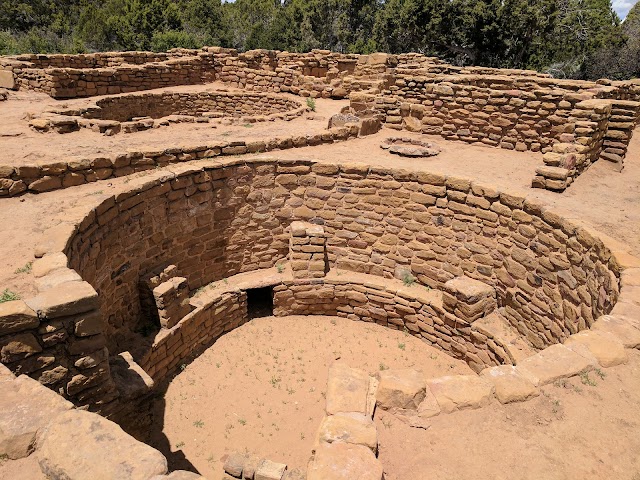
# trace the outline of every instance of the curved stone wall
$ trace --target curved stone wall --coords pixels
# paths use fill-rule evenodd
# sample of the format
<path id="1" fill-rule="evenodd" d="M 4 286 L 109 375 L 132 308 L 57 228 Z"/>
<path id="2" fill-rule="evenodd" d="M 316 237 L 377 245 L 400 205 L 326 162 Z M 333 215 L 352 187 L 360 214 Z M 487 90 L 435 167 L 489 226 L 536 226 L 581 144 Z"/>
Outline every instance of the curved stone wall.
<path id="1" fill-rule="evenodd" d="M 128 121 L 135 117 L 145 117 L 160 118 L 175 114 L 182 115 L 201 116 L 206 113 L 210 113 L 233 117 L 264 115 L 270 115 L 290 112 L 303 107 L 299 101 L 279 95 L 263 93 L 236 93 L 212 91 L 213 92 L 183 93 L 171 92 L 128 95 L 109 97 L 96 101 L 97 108 L 89 108 L 80 113 L 85 118 L 109 120 L 114 120 L 122 122 Z"/>
<path id="2" fill-rule="evenodd" d="M 588 327 L 597 317 L 609 311 L 619 295 L 619 266 L 603 243 L 583 229 L 529 201 L 457 178 L 356 165 L 336 165 L 309 162 L 239 161 L 234 164 L 184 168 L 183 173 L 150 180 L 140 179 L 130 192 L 105 200 L 83 223 L 66 250 L 71 266 L 97 290 L 108 325 L 107 332 L 111 350 L 137 326 L 140 310 L 138 281 L 159 265 L 171 263 L 186 277 L 192 290 L 240 272 L 271 267 L 288 254 L 288 225 L 296 219 L 322 224 L 327 235 L 327 259 L 330 267 L 389 278 L 414 277 L 417 284 L 441 289 L 447 280 L 464 275 L 494 286 L 503 316 L 537 349 L 561 341 L 571 334 Z"/>

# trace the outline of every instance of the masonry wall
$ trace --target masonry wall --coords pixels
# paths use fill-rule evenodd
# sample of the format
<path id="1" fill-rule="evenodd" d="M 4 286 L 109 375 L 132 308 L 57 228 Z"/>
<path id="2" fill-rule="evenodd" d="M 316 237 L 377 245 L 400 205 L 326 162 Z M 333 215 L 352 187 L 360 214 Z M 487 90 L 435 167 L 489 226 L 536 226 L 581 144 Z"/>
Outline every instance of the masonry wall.
<path id="1" fill-rule="evenodd" d="M 243 116 L 270 115 L 288 112 L 301 114 L 304 109 L 302 103 L 290 98 L 270 94 L 209 92 L 201 93 L 171 93 L 130 95 L 117 97 L 110 97 L 96 101 L 97 109 L 90 108 L 81 115 L 88 118 L 123 121 L 127 121 L 135 117 L 148 116 L 154 118 L 160 118 L 174 114 L 199 116 L 205 113 L 215 113 L 224 116 L 238 117 Z"/>
<path id="2" fill-rule="evenodd" d="M 512 363 L 506 348 L 497 341 L 488 338 L 477 330 L 473 325 L 445 311 L 439 298 L 439 292 L 421 294 L 420 290 L 424 290 L 423 286 L 418 285 L 403 292 L 381 281 L 378 285 L 369 280 L 365 283 L 351 283 L 354 281 L 333 278 L 314 282 L 284 282 L 274 288 L 274 314 L 278 316 L 285 315 L 324 315 L 339 316 L 358 321 L 372 322 L 392 329 L 403 330 L 442 350 L 452 357 L 462 359 L 478 372 L 488 366 Z"/>
<path id="3" fill-rule="evenodd" d="M 560 341 L 570 334 L 588 327 L 598 316 L 609 311 L 618 297 L 618 268 L 609 251 L 589 233 L 533 203 L 461 179 L 376 168 L 288 162 L 264 162 L 221 167 L 209 167 L 171 179 L 149 181 L 141 190 L 104 201 L 84 223 L 67 248 L 71 265 L 98 291 L 112 349 L 136 327 L 139 305 L 137 283 L 140 276 L 164 261 L 174 264 L 187 276 L 191 290 L 239 272 L 271 267 L 288 254 L 288 237 L 284 231 L 294 219 L 323 224 L 327 238 L 328 266 L 390 278 L 401 278 L 409 272 L 418 284 L 440 289 L 447 280 L 464 275 L 487 283 L 497 289 L 498 303 L 511 324 L 537 348 Z"/>
<path id="4" fill-rule="evenodd" d="M 247 313 L 246 292 L 227 292 L 219 296 L 212 297 L 205 305 L 199 307 L 184 317 L 177 325 L 170 329 L 164 329 L 155 338 L 152 346 L 139 361 L 141 367 L 156 381 L 163 381 L 181 365 L 201 353 L 223 334 L 234 329 L 247 322 L 248 318 Z"/>

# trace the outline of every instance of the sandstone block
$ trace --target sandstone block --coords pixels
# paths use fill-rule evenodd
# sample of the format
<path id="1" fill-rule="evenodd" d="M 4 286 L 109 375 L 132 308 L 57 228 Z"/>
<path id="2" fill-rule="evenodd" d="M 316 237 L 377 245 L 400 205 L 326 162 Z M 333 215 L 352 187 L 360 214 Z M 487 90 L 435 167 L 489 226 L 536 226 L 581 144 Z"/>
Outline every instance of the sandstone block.
<path id="1" fill-rule="evenodd" d="M 29 333 L 22 333 L 16 335 L 4 337 L 0 339 L 0 360 L 4 363 L 9 363 L 23 359 L 42 351 L 42 348 L 33 334 Z"/>
<path id="2" fill-rule="evenodd" d="M 60 284 L 26 301 L 27 305 L 37 312 L 39 318 L 55 318 L 82 313 L 99 308 L 98 295 L 89 283 L 77 282 L 69 282 Z"/>
<path id="3" fill-rule="evenodd" d="M 539 395 L 538 389 L 534 386 L 532 382 L 523 376 L 512 365 L 501 365 L 483 370 L 480 375 L 494 385 L 496 398 L 503 404 L 524 401 L 535 396 Z"/>
<path id="4" fill-rule="evenodd" d="M 0 303 L 0 336 L 18 332 L 39 326 L 40 322 L 35 312 L 31 309 L 21 300 L 16 300 L 3 303 Z"/>
<path id="5" fill-rule="evenodd" d="M 570 346 L 576 343 L 584 345 L 597 360 L 602 367 L 610 367 L 625 363 L 629 360 L 625 351 L 624 346 L 614 335 L 607 332 L 586 330 L 570 336 L 565 341 L 565 345 Z"/>
<path id="6" fill-rule="evenodd" d="M 157 475 L 167 474 L 167 462 L 165 457 L 158 451 L 136 440 L 127 434 L 116 424 L 96 414 L 83 411 L 71 410 L 56 417 L 44 430 L 39 438 L 38 461 L 43 473 L 48 477 L 68 480 L 93 479 L 147 480 Z"/>
<path id="7" fill-rule="evenodd" d="M 577 353 L 566 346 L 561 344 L 557 344 L 546 348 L 534 355 L 523 360 L 515 367 L 519 374 L 520 374 L 537 386 L 545 385 L 553 382 L 558 379 L 571 377 L 592 369 L 597 366 L 597 362 L 594 357 L 589 358 Z"/>
<path id="8" fill-rule="evenodd" d="M 70 237 L 74 234 L 76 228 L 73 224 L 67 223 L 62 223 L 48 229 L 43 233 L 43 237 L 34 250 L 34 256 L 38 258 L 45 256 L 46 254 L 61 253 L 66 247 Z"/>
<path id="9" fill-rule="evenodd" d="M 287 468 L 285 464 L 278 463 L 268 460 L 263 460 L 258 466 L 255 473 L 254 480 L 281 480 Z"/>
<path id="10" fill-rule="evenodd" d="M 493 385 L 485 379 L 475 376 L 460 376 L 447 376 L 428 380 L 427 384 L 430 390 L 435 397 L 442 411 L 448 413 L 462 409 L 475 409 L 489 404 L 491 400 L 494 390 Z"/>
<path id="11" fill-rule="evenodd" d="M 355 412 L 363 414 L 367 414 L 367 397 L 370 383 L 369 376 L 364 371 L 352 368 L 342 363 L 334 363 L 329 369 L 326 400 L 326 411 L 328 415 L 332 415 L 342 412 Z"/>
<path id="12" fill-rule="evenodd" d="M 370 416 L 351 412 L 353 413 L 339 413 L 325 417 L 320 425 L 317 438 L 317 444 L 325 442 L 327 443 L 342 442 L 366 446 L 376 453 L 378 444 L 377 439 L 377 430 L 373 421 Z"/>
<path id="13" fill-rule="evenodd" d="M 602 315 L 591 327 L 591 331 L 601 331 L 613 334 L 627 348 L 638 348 L 640 345 L 640 329 L 632 322 L 625 318 L 612 315 Z"/>
<path id="14" fill-rule="evenodd" d="M 51 272 L 37 279 L 35 283 L 37 288 L 40 292 L 47 290 L 62 283 L 82 281 L 82 279 L 76 271 L 68 268 L 62 268 Z"/>
<path id="15" fill-rule="evenodd" d="M 39 278 L 44 276 L 55 270 L 67 267 L 67 258 L 65 254 L 61 252 L 53 252 L 45 255 L 34 262 L 32 266 L 32 273 L 35 278 Z"/>
<path id="16" fill-rule="evenodd" d="M 2 382 L 0 400 L 0 456 L 5 455 L 12 460 L 28 456 L 35 448 L 36 435 L 52 420 L 62 413 L 72 409 L 73 405 L 55 392 L 26 376 L 21 376 L 9 382 Z"/>
<path id="17" fill-rule="evenodd" d="M 245 463 L 247 459 L 244 455 L 240 453 L 234 452 L 228 456 L 224 463 L 223 468 L 225 472 L 233 477 L 238 478 L 242 478 L 243 471 Z"/>
<path id="18" fill-rule="evenodd" d="M 415 370 L 409 369 L 403 369 L 399 370 L 386 370 L 378 373 L 379 383 L 376 396 L 378 406 L 383 409 L 402 409 L 417 410 L 419 406 L 425 397 L 426 383 L 421 373 Z"/>
<path id="19" fill-rule="evenodd" d="M 307 475 L 307 480 L 383 480 L 383 467 L 370 449 L 365 446 L 339 442 L 320 444 L 308 466 Z"/>
<path id="20" fill-rule="evenodd" d="M 0 69 L 0 88 L 12 89 L 16 88 L 14 73 L 9 70 Z"/>

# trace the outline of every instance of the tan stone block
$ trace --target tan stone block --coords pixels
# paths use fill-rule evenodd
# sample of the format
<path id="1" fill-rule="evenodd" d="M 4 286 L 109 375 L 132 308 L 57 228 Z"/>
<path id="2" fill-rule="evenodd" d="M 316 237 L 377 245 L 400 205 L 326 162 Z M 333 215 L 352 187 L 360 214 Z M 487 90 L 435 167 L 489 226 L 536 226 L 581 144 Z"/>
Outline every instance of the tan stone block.
<path id="1" fill-rule="evenodd" d="M 0 360 L 4 363 L 9 363 L 23 359 L 42 351 L 42 348 L 33 334 L 29 333 L 21 333 L 16 335 L 2 337 L 0 340 Z"/>
<path id="2" fill-rule="evenodd" d="M 383 467 L 370 449 L 364 446 L 338 442 L 333 443 L 324 443 L 319 446 L 309 464 L 307 472 L 307 480 L 343 480 L 347 479 L 370 480 L 383 480 Z"/>
<path id="3" fill-rule="evenodd" d="M 16 379 L 3 383 L 2 388 L 3 395 L 0 395 L 0 455 L 7 455 L 11 460 L 25 457 L 31 453 L 35 447 L 36 435 L 53 419 L 58 415 L 73 408 L 72 404 L 53 391 L 43 386 L 35 380 L 25 376 L 21 376 Z"/>
<path id="4" fill-rule="evenodd" d="M 332 415 L 342 412 L 355 412 L 363 414 L 367 414 L 367 397 L 370 384 L 369 377 L 364 371 L 351 368 L 345 364 L 336 362 L 329 369 L 326 399 L 326 411 L 328 415 Z"/>
<path id="5" fill-rule="evenodd" d="M 447 376 L 428 380 L 427 385 L 432 393 L 435 397 L 442 411 L 446 413 L 462 409 L 475 409 L 489 404 L 493 395 L 494 389 L 493 385 L 485 379 L 475 376 L 460 376 Z"/>
<path id="6" fill-rule="evenodd" d="M 546 348 L 538 353 L 523 360 L 516 366 L 516 371 L 537 386 L 545 385 L 553 382 L 561 378 L 566 378 L 574 376 L 590 370 L 598 366 L 596 359 L 592 357 L 586 357 L 570 349 L 566 346 L 561 344 L 557 344 Z"/>
<path id="7" fill-rule="evenodd" d="M 26 300 L 27 305 L 37 312 L 38 316 L 42 318 L 54 318 L 81 313 L 98 308 L 99 303 L 97 294 L 91 285 L 86 282 L 76 282 L 78 281 L 60 284 L 30 299 Z"/>
<path id="8" fill-rule="evenodd" d="M 494 385 L 496 398 L 503 404 L 524 401 L 528 399 L 539 395 L 538 389 L 527 379 L 518 373 L 515 367 L 510 365 L 503 365 L 485 369 L 481 372 L 481 376 L 489 381 Z"/>
<path id="9" fill-rule="evenodd" d="M 404 409 L 417 410 L 419 406 L 425 397 L 426 385 L 425 379 L 421 373 L 412 369 L 401 369 L 399 370 L 385 370 L 378 373 L 379 384 L 376 392 L 377 405 L 381 408 L 386 410 L 391 409 Z"/>
<path id="10" fill-rule="evenodd" d="M 61 252 L 55 252 L 47 254 L 33 262 L 32 267 L 32 273 L 35 278 L 39 278 L 44 276 L 57 269 L 63 268 L 67 268 L 67 258 L 65 254 Z"/>
<path id="11" fill-rule="evenodd" d="M 326 416 L 322 421 L 320 425 L 317 437 L 317 443 L 322 442 L 330 443 L 337 442 L 342 442 L 366 446 L 376 453 L 377 451 L 377 430 L 373 421 L 370 416 L 352 412 L 348 413 L 341 412 L 334 415 Z"/>
<path id="12" fill-rule="evenodd" d="M 584 345 L 597 360 L 602 367 L 610 367 L 625 363 L 629 360 L 622 343 L 614 335 L 606 332 L 586 330 L 570 336 L 565 341 L 565 345 L 569 347 L 576 343 Z"/>
<path id="13" fill-rule="evenodd" d="M 29 329 L 38 327 L 40 323 L 35 312 L 31 309 L 21 300 L 0 303 L 0 336 L 18 332 Z"/>
<path id="14" fill-rule="evenodd" d="M 268 460 L 263 460 L 258 466 L 255 473 L 254 480 L 281 480 L 287 468 L 285 464 L 278 463 Z"/>
<path id="15" fill-rule="evenodd" d="M 63 478 L 71 480 L 79 480 L 87 477 L 87 472 L 99 472 L 102 478 L 110 478 L 122 480 L 147 480 L 157 475 L 167 474 L 167 462 L 165 457 L 158 451 L 136 440 L 127 434 L 116 424 L 96 414 L 77 410 L 71 410 L 56 417 L 44 430 L 40 436 L 37 458 L 42 471 L 48 478 Z"/>
<path id="16" fill-rule="evenodd" d="M 640 345 L 640 322 L 634 322 L 626 318 L 613 315 L 603 315 L 591 326 L 591 330 L 607 332 L 612 334 L 627 348 L 638 348 Z"/>

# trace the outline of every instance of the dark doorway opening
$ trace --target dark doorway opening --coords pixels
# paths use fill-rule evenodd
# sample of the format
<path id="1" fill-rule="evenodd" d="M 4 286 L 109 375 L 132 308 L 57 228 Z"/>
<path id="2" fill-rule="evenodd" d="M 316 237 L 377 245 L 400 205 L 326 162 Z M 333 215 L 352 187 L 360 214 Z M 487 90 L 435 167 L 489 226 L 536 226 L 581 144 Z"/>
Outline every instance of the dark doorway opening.
<path id="1" fill-rule="evenodd" d="M 247 298 L 247 307 L 248 319 L 271 316 L 273 315 L 273 287 L 263 287 L 246 290 Z"/>

